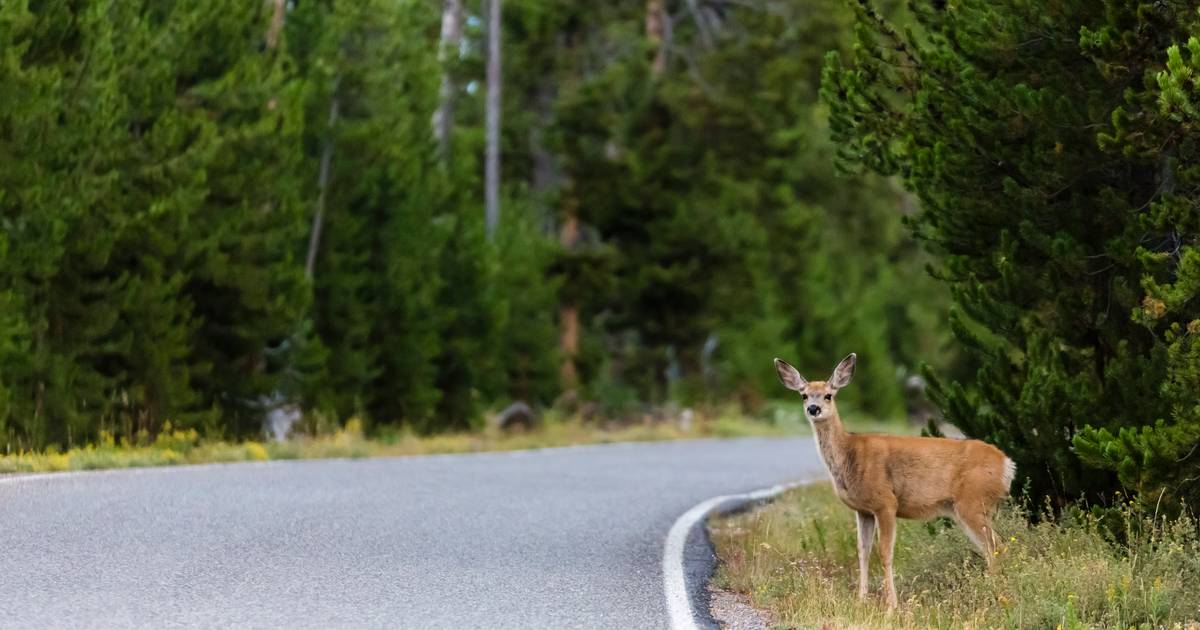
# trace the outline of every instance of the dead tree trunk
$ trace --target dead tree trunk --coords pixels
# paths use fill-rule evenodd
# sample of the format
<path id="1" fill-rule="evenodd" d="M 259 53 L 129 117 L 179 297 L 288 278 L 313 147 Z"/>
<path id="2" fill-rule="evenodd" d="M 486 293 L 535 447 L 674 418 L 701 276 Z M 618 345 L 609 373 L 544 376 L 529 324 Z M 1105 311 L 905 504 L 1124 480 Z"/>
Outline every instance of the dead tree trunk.
<path id="1" fill-rule="evenodd" d="M 267 0 L 272 6 L 273 11 L 272 15 L 265 38 L 266 45 L 267 49 L 272 50 L 276 48 L 283 28 L 286 12 L 286 0 Z"/>
<path id="2" fill-rule="evenodd" d="M 488 44 L 487 67 L 486 128 L 485 202 L 486 206 L 485 213 L 487 234 L 489 238 L 493 237 L 498 227 L 500 216 L 500 145 L 502 68 L 501 63 L 501 0 L 488 0 Z"/>
<path id="3" fill-rule="evenodd" d="M 457 87 L 449 65 L 451 60 L 457 57 L 462 39 L 463 9 L 462 0 L 444 0 L 441 27 L 439 57 L 442 67 L 442 74 L 438 109 L 433 113 L 433 130 L 443 159 L 448 158 L 450 151 L 450 141 L 453 125 Z"/>
<path id="4" fill-rule="evenodd" d="M 576 361 L 579 349 L 580 327 L 578 305 L 573 301 L 567 300 L 560 305 L 559 321 L 560 327 L 560 345 L 562 363 L 560 367 L 560 383 L 564 392 L 572 392 L 578 384 L 578 376 Z M 565 214 L 559 236 L 563 251 L 569 256 L 576 248 L 580 238 L 580 226 L 574 200 L 570 198 L 565 206 Z"/>
<path id="5" fill-rule="evenodd" d="M 537 89 L 535 108 L 537 119 L 535 124 L 530 126 L 529 143 L 533 164 L 531 188 L 534 202 L 539 212 L 542 232 L 551 236 L 555 231 L 555 214 L 548 201 L 561 182 L 561 174 L 555 155 L 546 147 L 545 134 L 552 122 L 556 83 L 553 75 L 543 78 Z"/>
<path id="6" fill-rule="evenodd" d="M 646 5 L 645 30 L 647 39 L 652 49 L 653 56 L 651 64 L 651 74 L 656 77 L 662 74 L 666 66 L 667 46 L 663 45 L 669 36 L 669 18 L 665 9 L 665 0 L 647 0 Z"/>
<path id="7" fill-rule="evenodd" d="M 306 278 L 311 281 L 315 278 L 315 267 L 322 231 L 329 183 L 334 141 L 334 130 L 339 114 L 339 103 L 336 93 L 336 79 L 335 88 L 331 101 L 326 136 L 321 156 L 318 177 L 318 199 L 314 213 L 306 259 L 305 270 Z"/>

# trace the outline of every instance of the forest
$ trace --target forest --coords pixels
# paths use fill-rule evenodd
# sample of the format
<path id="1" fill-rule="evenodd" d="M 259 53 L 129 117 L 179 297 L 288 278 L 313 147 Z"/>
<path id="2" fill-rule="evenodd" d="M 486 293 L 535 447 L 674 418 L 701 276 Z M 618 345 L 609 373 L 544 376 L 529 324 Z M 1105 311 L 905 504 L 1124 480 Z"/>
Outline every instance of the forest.
<path id="1" fill-rule="evenodd" d="M 0 434 L 6 452 L 65 447 L 184 426 L 216 439 L 257 436 L 272 409 L 300 409 L 309 431 L 358 419 L 369 432 L 400 427 L 422 434 L 480 428 L 485 415 L 515 402 L 620 421 L 666 405 L 734 406 L 751 415 L 783 395 L 770 361 L 777 356 L 816 370 L 853 351 L 862 359 L 845 405 L 873 418 L 903 418 L 919 376 L 946 421 L 1003 449 L 1016 460 L 1024 493 L 1060 505 L 1079 498 L 1103 500 L 1119 489 L 1200 502 L 1200 169 L 1195 127 L 1200 121 L 1200 16 L 1196 2 L 896 0 L 521 0 L 209 0 L 14 0 L 0 3 Z"/>

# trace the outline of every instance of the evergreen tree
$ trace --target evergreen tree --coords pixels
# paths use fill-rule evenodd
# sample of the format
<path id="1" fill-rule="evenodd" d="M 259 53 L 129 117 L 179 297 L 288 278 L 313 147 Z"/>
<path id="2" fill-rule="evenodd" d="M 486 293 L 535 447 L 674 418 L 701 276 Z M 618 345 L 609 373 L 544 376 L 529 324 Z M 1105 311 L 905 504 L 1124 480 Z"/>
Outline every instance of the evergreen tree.
<path id="1" fill-rule="evenodd" d="M 186 273 L 182 299 L 193 306 L 195 325 L 188 362 L 206 368 L 194 377 L 202 408 L 216 410 L 208 428 L 214 433 L 218 425 L 236 436 L 259 433 L 264 402 L 285 393 L 284 372 L 292 362 L 277 359 L 296 340 L 310 297 L 295 244 L 303 239 L 307 209 L 300 198 L 303 124 L 300 84 L 287 74 L 287 57 L 263 46 L 272 9 L 262 3 L 207 3 L 201 12 L 182 2 L 165 19 L 165 26 L 187 34 L 172 39 L 169 50 L 153 52 L 176 72 L 175 86 L 194 81 L 190 91 L 200 106 L 189 116 L 218 139 L 204 170 L 205 195 L 195 213 L 187 217 L 181 273 Z M 172 80 L 163 76 L 157 82 L 169 85 Z"/>
<path id="2" fill-rule="evenodd" d="M 35 8 L 23 2 L 5 4 L 5 89 L 3 152 L 14 157 L 4 173 L 2 209 L 10 250 L 0 288 L 23 313 L 15 327 L 29 350 L 5 368 L 13 403 L 8 410 L 9 442 L 27 446 L 91 440 L 101 428 L 125 435 L 154 430 L 169 416 L 185 423 L 234 411 L 253 395 L 270 389 L 258 362 L 266 343 L 287 326 L 299 300 L 286 290 L 288 237 L 273 237 L 294 224 L 285 181 L 271 187 L 289 160 L 286 89 L 276 62 L 260 52 L 266 16 L 262 6 L 217 2 L 199 8 L 185 3 L 42 3 Z M 271 168 L 242 162 L 263 159 Z"/>
<path id="3" fill-rule="evenodd" d="M 605 334 L 634 339 L 637 350 L 620 361 L 629 381 L 644 384 L 641 395 L 659 399 L 667 394 L 664 374 L 674 370 L 712 396 L 735 391 L 750 404 L 775 389 L 772 373 L 761 364 L 764 350 L 817 366 L 854 349 L 863 354 L 870 376 L 855 403 L 883 417 L 902 410 L 900 373 L 937 349 L 940 338 L 930 324 L 941 300 L 921 274 L 922 255 L 907 243 L 898 225 L 906 199 L 888 183 L 870 178 L 838 179 L 829 164 L 833 149 L 823 135 L 824 114 L 818 103 L 818 60 L 829 48 L 843 45 L 852 15 L 834 2 L 752 4 L 675 23 L 663 77 L 653 77 L 643 48 L 632 45 L 641 15 L 623 16 L 625 28 L 597 50 L 628 50 L 563 99 L 559 126 L 572 185 L 567 203 L 578 203 L 579 215 L 615 250 L 613 295 L 591 300 L 589 315 L 604 315 Z M 928 297 L 929 303 L 911 307 L 914 292 Z"/>
<path id="4" fill-rule="evenodd" d="M 1187 134 L 1164 133 L 1171 125 L 1186 126 L 1170 90 L 1161 90 L 1154 79 L 1167 61 L 1164 49 L 1186 37 L 1196 13 L 1187 3 L 1062 2 L 1049 9 L 1038 2 L 994 3 L 969 1 L 912 3 L 916 29 L 901 31 L 863 1 L 857 5 L 860 42 L 845 66 L 835 54 L 826 64 L 825 87 L 844 161 L 887 174 L 900 174 L 921 200 L 922 212 L 915 226 L 938 260 L 937 273 L 955 292 L 954 332 L 980 366 L 974 377 L 940 382 L 934 390 L 950 421 L 1009 452 L 1033 495 L 1063 501 L 1114 489 L 1115 476 L 1088 467 L 1082 459 L 1119 468 L 1127 483 L 1166 472 L 1168 461 L 1194 433 L 1194 364 L 1182 336 L 1193 313 L 1176 300 L 1188 292 L 1186 253 L 1191 215 L 1177 210 L 1181 192 L 1170 189 L 1188 170 L 1176 156 L 1188 148 Z M 1139 446 L 1134 436 L 1152 436 L 1164 447 Z M 1161 143 L 1152 149 L 1149 139 L 1156 134 Z"/>
<path id="5" fill-rule="evenodd" d="M 323 398 L 341 418 L 363 413 L 380 422 L 408 421 L 422 426 L 432 422 L 440 395 L 436 387 L 436 359 L 440 347 L 437 296 L 443 285 L 438 259 L 451 229 L 433 221 L 450 196 L 444 172 L 438 168 L 429 121 L 436 104 L 436 50 L 422 33 L 435 16 L 419 2 L 334 2 L 303 2 L 289 19 L 289 42 L 308 87 L 308 199 L 318 198 L 316 179 L 325 142 L 332 142 L 327 205 L 314 273 L 316 328 L 329 356 Z M 329 111 L 336 98 L 339 113 L 331 129 Z"/>
<path id="6" fill-rule="evenodd" d="M 1081 32 L 1081 45 L 1111 82 L 1132 71 L 1117 64 L 1136 58 L 1142 71 L 1140 90 L 1128 90 L 1114 111 L 1109 128 L 1097 136 L 1101 147 L 1154 169 L 1158 193 L 1135 219 L 1145 235 L 1136 250 L 1144 296 L 1132 313 L 1134 323 L 1145 328 L 1154 340 L 1147 357 L 1165 374 L 1151 394 L 1160 398 L 1159 414 L 1146 416 L 1141 426 L 1087 427 L 1074 440 L 1083 461 L 1117 471 L 1121 484 L 1142 492 L 1148 501 L 1182 498 L 1192 507 L 1200 503 L 1200 342 L 1200 306 L 1195 299 L 1200 291 L 1200 214 L 1197 210 L 1200 156 L 1194 134 L 1200 112 L 1195 105 L 1200 99 L 1196 78 L 1200 63 L 1200 20 L 1195 12 L 1137 11 L 1122 5 L 1109 6 L 1109 24 Z"/>

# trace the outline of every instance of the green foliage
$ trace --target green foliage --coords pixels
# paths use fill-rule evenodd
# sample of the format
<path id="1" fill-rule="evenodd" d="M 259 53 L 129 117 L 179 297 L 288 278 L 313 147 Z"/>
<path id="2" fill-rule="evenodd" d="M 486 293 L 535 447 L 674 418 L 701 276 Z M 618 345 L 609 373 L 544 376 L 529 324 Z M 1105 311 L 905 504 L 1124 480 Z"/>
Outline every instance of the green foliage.
<path id="1" fill-rule="evenodd" d="M 943 299 L 924 273 L 922 256 L 899 229 L 907 198 L 888 182 L 872 177 L 839 178 L 832 168 L 833 147 L 826 138 L 825 113 L 817 98 L 819 57 L 844 43 L 852 15 L 834 1 L 730 7 L 714 33 L 690 20 L 675 25 L 672 59 L 662 76 L 653 76 L 643 49 L 628 43 L 637 42 L 642 16 L 635 13 L 619 21 L 620 30 L 579 33 L 580 47 L 624 50 L 561 99 L 557 129 L 571 183 L 562 204 L 576 209 L 597 238 L 612 247 L 610 282 L 594 281 L 582 304 L 618 360 L 622 379 L 635 386 L 642 398 L 738 396 L 749 405 L 780 390 L 764 358 L 783 354 L 812 370 L 829 370 L 839 357 L 856 350 L 864 357 L 864 372 L 851 396 L 859 406 L 877 415 L 895 415 L 902 410 L 902 374 L 915 370 L 920 357 L 945 365 L 936 323 Z"/>
<path id="2" fill-rule="evenodd" d="M 1124 104 L 1115 110 L 1110 130 L 1100 134 L 1100 143 L 1109 150 L 1151 162 L 1158 170 L 1159 190 L 1138 219 L 1141 227 L 1156 240 L 1143 242 L 1136 252 L 1142 275 L 1143 302 L 1132 311 L 1132 319 L 1156 339 L 1150 357 L 1164 374 L 1154 391 L 1167 409 L 1138 426 L 1088 428 L 1074 440 L 1084 460 L 1116 471 L 1122 484 L 1143 492 L 1149 501 L 1184 496 L 1193 506 L 1200 497 L 1200 395 L 1200 306 L 1195 299 L 1200 291 L 1200 214 L 1196 209 L 1197 185 L 1200 181 L 1200 148 L 1192 137 L 1200 116 L 1193 103 L 1200 95 L 1194 78 L 1200 65 L 1200 38 L 1189 36 L 1184 47 L 1173 43 L 1148 64 L 1144 76 L 1145 92 L 1126 92 Z M 1115 44 L 1111 32 L 1084 32 L 1084 42 L 1093 45 L 1098 58 L 1130 54 L 1131 43 Z M 1195 15 L 1178 15 L 1188 33 L 1200 31 Z M 1140 120 L 1138 125 L 1127 124 L 1132 116 Z"/>
<path id="3" fill-rule="evenodd" d="M 287 191 L 296 138 L 292 103 L 278 59 L 258 52 L 265 15 L 260 6 L 218 1 L 199 8 L 183 3 L 99 3 L 80 8 L 67 2 L 15 3 L 2 6 L 4 104 L 0 108 L 0 152 L 5 158 L 0 211 L 9 247 L 0 285 L 10 323 L 3 379 L 9 402 L 2 421 L 8 446 L 92 440 L 104 426 L 127 435 L 139 429 L 156 430 L 165 412 L 176 412 L 185 422 L 197 422 L 213 408 L 233 419 L 252 397 L 270 390 L 275 375 L 260 368 L 262 345 L 287 330 L 302 301 L 302 287 L 288 259 L 295 232 L 296 197 Z"/>
<path id="4" fill-rule="evenodd" d="M 322 389 L 313 396 L 343 418 L 362 413 L 382 422 L 405 420 L 422 424 L 433 418 L 440 396 L 434 382 L 439 344 L 436 299 L 442 285 L 438 259 L 449 230 L 436 228 L 432 220 L 447 198 L 448 180 L 434 159 L 428 122 L 436 100 L 436 60 L 430 40 L 406 36 L 430 23 L 432 16 L 419 2 L 336 2 L 302 4 L 288 18 L 288 40 L 307 85 L 307 198 L 317 200 L 321 194 L 318 176 L 326 150 L 331 158 L 320 244 L 314 268 L 315 330 L 323 345 L 329 349 Z"/>
<path id="5" fill-rule="evenodd" d="M 264 413 L 281 405 L 302 409 L 308 427 L 360 417 L 368 431 L 430 432 L 480 427 L 483 413 L 518 399 L 549 406 L 561 395 L 560 309 L 578 307 L 582 331 L 578 392 L 613 415 L 633 414 L 649 402 L 719 403 L 735 397 L 748 408 L 779 392 L 767 359 L 778 354 L 820 371 L 851 349 L 863 355 L 862 375 L 853 393 L 860 408 L 883 417 L 901 410 L 901 380 L 921 358 L 948 364 L 937 322 L 945 299 L 922 273 L 923 259 L 899 228 L 910 202 L 892 183 L 876 177 L 836 178 L 818 90 L 818 60 L 828 48 L 845 48 L 853 15 L 830 0 L 766 0 L 727 6 L 705 1 L 676 25 L 662 76 L 650 71 L 643 2 L 593 3 L 541 0 L 506 5 L 504 14 L 503 205 L 501 230 L 490 239 L 484 234 L 480 179 L 483 130 L 483 32 L 477 6 L 468 3 L 462 44 L 440 63 L 437 4 L 419 0 L 298 0 L 286 2 L 280 37 L 271 38 L 273 3 L 17 0 L 0 4 L 0 398 L 0 437 L 7 451 L 154 437 L 166 421 L 213 439 L 241 440 L 261 432 Z M 432 134 L 431 117 L 446 94 L 455 99 L 452 140 L 443 152 Z M 560 246 L 559 231 L 566 216 L 580 218 L 580 243 Z M 306 269 L 309 240 L 316 242 L 311 278 Z"/>
<path id="6" fill-rule="evenodd" d="M 1181 462 L 1196 433 L 1195 358 L 1184 330 L 1196 312 L 1183 295 L 1192 283 L 1185 260 L 1196 236 L 1186 158 L 1192 143 L 1187 130 L 1189 75 L 1180 52 L 1162 53 L 1190 31 L 1195 8 L 1173 3 L 1065 2 L 1048 9 L 1040 3 L 966 3 L 913 2 L 914 28 L 900 30 L 863 1 L 857 4 L 858 44 L 851 56 L 829 55 L 824 72 L 824 91 L 843 164 L 902 176 L 923 207 L 914 228 L 937 258 L 937 275 L 951 286 L 956 304 L 951 323 L 956 337 L 980 367 L 975 375 L 938 382 L 933 392 L 950 420 L 970 434 L 1001 446 L 1015 459 L 1033 494 L 1063 500 L 1112 491 L 1117 479 L 1087 464 L 1116 468 L 1123 483 L 1148 490 L 1153 481 L 1190 494 L 1200 487 L 1171 458 Z"/>

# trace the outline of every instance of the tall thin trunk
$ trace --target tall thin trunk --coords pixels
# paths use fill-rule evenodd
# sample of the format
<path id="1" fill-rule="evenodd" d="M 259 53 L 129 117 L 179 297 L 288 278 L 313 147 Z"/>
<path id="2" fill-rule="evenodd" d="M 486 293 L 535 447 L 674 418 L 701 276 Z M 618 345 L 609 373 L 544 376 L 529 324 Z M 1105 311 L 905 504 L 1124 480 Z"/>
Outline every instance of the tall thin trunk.
<path id="1" fill-rule="evenodd" d="M 538 86 L 535 102 L 536 122 L 530 127 L 529 142 L 533 166 L 531 189 L 536 206 L 540 214 L 540 221 L 543 232 L 549 235 L 555 233 L 555 219 L 553 209 L 549 207 L 548 200 L 561 183 L 561 174 L 555 155 L 546 147 L 545 136 L 546 130 L 552 125 L 552 121 L 556 82 L 554 76 L 546 76 Z"/>
<path id="2" fill-rule="evenodd" d="M 502 69 L 501 60 L 501 0 L 488 0 L 488 45 L 487 68 L 486 129 L 485 201 L 486 205 L 486 226 L 488 238 L 493 237 L 499 225 L 500 213 L 499 189 L 500 185 L 500 142 Z"/>
<path id="3" fill-rule="evenodd" d="M 330 174 L 334 142 L 334 130 L 339 114 L 339 103 L 335 89 L 334 94 L 331 99 L 326 138 L 323 146 L 318 176 L 318 187 L 319 191 L 317 203 L 314 214 L 305 266 L 306 277 L 311 281 L 315 276 L 315 266 L 322 232 Z"/>
<path id="4" fill-rule="evenodd" d="M 560 326 L 560 346 L 562 363 L 560 367 L 560 384 L 565 392 L 571 392 L 578 384 L 578 375 L 576 364 L 579 347 L 580 330 L 578 304 L 565 300 L 560 306 L 559 322 Z M 573 198 L 566 203 L 564 220 L 559 235 L 561 247 L 568 254 L 574 250 L 578 244 L 580 235 L 580 225 Z"/>
<path id="5" fill-rule="evenodd" d="M 697 32 L 702 45 L 706 49 L 711 49 L 713 45 L 713 34 L 710 30 L 710 26 L 702 8 L 698 4 L 698 0 L 687 0 L 686 4 L 695 22 L 697 28 Z"/>
<path id="6" fill-rule="evenodd" d="M 448 158 L 450 151 L 450 141 L 453 125 L 457 86 L 449 66 L 450 61 L 457 57 L 462 40 L 463 6 L 462 0 L 444 0 L 441 27 L 439 57 L 442 67 L 442 74 L 438 109 L 433 113 L 433 129 L 443 158 Z"/>
<path id="7" fill-rule="evenodd" d="M 656 77 L 662 74 L 666 66 L 666 56 L 667 52 L 665 43 L 668 39 L 670 26 L 668 22 L 669 18 L 665 9 L 665 0 L 646 0 L 645 30 L 647 39 L 652 49 L 653 55 L 651 66 L 652 75 Z"/>
<path id="8" fill-rule="evenodd" d="M 278 43 L 284 24 L 286 9 L 286 0 L 266 0 L 272 5 L 273 13 L 265 36 L 266 46 L 269 50 L 275 49 Z"/>

